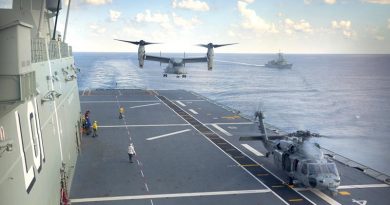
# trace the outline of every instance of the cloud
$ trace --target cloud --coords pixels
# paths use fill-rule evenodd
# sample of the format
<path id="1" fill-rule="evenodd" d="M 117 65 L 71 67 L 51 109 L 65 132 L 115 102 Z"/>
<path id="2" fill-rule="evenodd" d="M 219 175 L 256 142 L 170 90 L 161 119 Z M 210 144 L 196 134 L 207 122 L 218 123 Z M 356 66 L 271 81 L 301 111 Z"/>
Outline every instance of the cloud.
<path id="1" fill-rule="evenodd" d="M 109 10 L 110 20 L 113 21 L 117 21 L 120 16 L 121 16 L 121 12 L 113 10 Z"/>
<path id="2" fill-rule="evenodd" d="M 189 20 L 186 19 L 177 15 L 174 13 L 172 13 L 172 15 L 173 23 L 177 26 L 181 27 L 185 29 L 191 29 L 195 27 L 195 26 L 200 24 L 201 22 L 195 17 L 194 17 Z"/>
<path id="3" fill-rule="evenodd" d="M 99 36 L 97 35 L 102 34 L 106 32 L 106 28 L 98 25 L 96 24 L 93 24 L 89 25 L 89 27 L 92 31 L 93 32 L 92 34 L 96 36 Z"/>
<path id="4" fill-rule="evenodd" d="M 342 20 L 338 22 L 336 21 L 332 21 L 332 28 L 338 29 L 349 30 L 351 27 L 351 21 L 346 21 Z"/>
<path id="5" fill-rule="evenodd" d="M 353 32 L 351 28 L 352 24 L 351 21 L 347 20 L 342 20 L 338 22 L 337 21 L 333 21 L 331 22 L 332 28 L 337 30 L 341 30 L 343 35 L 348 38 L 349 38 L 355 35 L 354 30 Z"/>
<path id="6" fill-rule="evenodd" d="M 248 2 L 254 2 L 252 1 L 243 2 L 245 1 L 238 1 L 238 10 L 243 18 L 243 20 L 241 26 L 246 29 L 253 30 L 257 32 L 268 32 L 275 33 L 279 32 L 276 29 L 274 24 L 267 23 L 266 21 L 259 16 L 258 16 L 254 10 L 250 9 L 247 8 Z"/>
<path id="7" fill-rule="evenodd" d="M 160 26 L 166 29 L 171 29 L 172 27 L 171 22 L 170 24 L 170 19 L 168 14 L 158 13 L 153 13 L 149 10 L 144 10 L 146 11 L 142 13 L 138 13 L 135 18 L 136 21 L 140 23 L 144 22 L 151 23 L 155 23 L 160 24 Z"/>
<path id="8" fill-rule="evenodd" d="M 203 1 L 195 0 L 181 0 L 179 3 L 177 0 L 173 0 L 172 3 L 172 7 L 175 8 L 187 9 L 197 11 L 209 11 L 210 9 L 207 3 Z"/>
<path id="9" fill-rule="evenodd" d="M 336 0 L 325 0 L 323 1 L 327 4 L 335 4 L 336 2 Z"/>
<path id="10" fill-rule="evenodd" d="M 311 4 L 312 0 L 304 0 L 304 4 L 309 5 L 307 4 Z"/>
<path id="11" fill-rule="evenodd" d="M 390 0 L 364 0 L 365 2 L 377 4 L 390 4 Z"/>
<path id="12" fill-rule="evenodd" d="M 295 22 L 292 20 L 288 18 L 286 18 L 284 22 L 285 28 L 285 32 L 289 34 L 292 34 L 293 32 L 297 32 L 312 33 L 313 31 L 313 29 L 311 27 L 310 23 L 304 20 L 303 19 L 297 22 Z"/>
<path id="13" fill-rule="evenodd" d="M 93 5 L 102 5 L 110 3 L 112 3 L 112 0 L 81 0 L 80 3 L 88 4 Z"/>

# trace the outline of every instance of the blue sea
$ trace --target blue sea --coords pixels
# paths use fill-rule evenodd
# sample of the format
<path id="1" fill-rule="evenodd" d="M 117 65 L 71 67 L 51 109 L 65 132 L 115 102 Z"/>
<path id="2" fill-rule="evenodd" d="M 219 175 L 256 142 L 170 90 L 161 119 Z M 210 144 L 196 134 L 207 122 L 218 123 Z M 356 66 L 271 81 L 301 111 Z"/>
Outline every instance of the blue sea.
<path id="1" fill-rule="evenodd" d="M 322 146 L 370 167 L 390 175 L 390 55 L 362 55 L 286 54 L 285 59 L 294 64 L 292 69 L 276 69 L 261 67 L 268 61 L 276 58 L 276 54 L 225 54 L 215 53 L 216 60 L 213 71 L 208 71 L 206 63 L 194 64 L 187 64 L 186 68 L 188 73 L 187 78 L 176 78 L 175 74 L 163 79 L 162 75 L 165 64 L 161 65 L 157 62 L 146 62 L 143 69 L 138 68 L 137 53 L 74 53 L 75 63 L 81 70 L 78 79 L 79 89 L 83 90 L 87 88 L 135 88 L 158 89 L 179 89 L 192 90 L 220 103 L 235 109 L 248 116 L 252 116 L 255 111 L 261 108 L 265 113 L 267 122 L 288 132 L 292 132 L 301 129 L 319 133 L 330 137 L 315 140 Z M 166 54 L 165 56 L 183 57 L 183 54 Z M 204 56 L 204 54 L 186 54 L 187 57 Z"/>

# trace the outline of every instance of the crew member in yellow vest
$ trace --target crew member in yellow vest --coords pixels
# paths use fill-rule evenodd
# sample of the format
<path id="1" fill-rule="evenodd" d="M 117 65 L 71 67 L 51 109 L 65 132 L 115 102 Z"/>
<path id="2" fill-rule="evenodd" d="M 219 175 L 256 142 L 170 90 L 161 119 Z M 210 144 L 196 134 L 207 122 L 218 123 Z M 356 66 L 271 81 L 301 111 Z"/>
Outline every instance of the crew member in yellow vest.
<path id="1" fill-rule="evenodd" d="M 97 133 L 98 126 L 97 121 L 94 121 L 93 126 L 92 124 L 93 132 L 93 136 L 91 137 L 94 137 L 98 136 Z"/>
<path id="2" fill-rule="evenodd" d="M 119 119 L 122 119 L 123 118 L 123 114 L 125 111 L 122 105 L 119 110 Z"/>

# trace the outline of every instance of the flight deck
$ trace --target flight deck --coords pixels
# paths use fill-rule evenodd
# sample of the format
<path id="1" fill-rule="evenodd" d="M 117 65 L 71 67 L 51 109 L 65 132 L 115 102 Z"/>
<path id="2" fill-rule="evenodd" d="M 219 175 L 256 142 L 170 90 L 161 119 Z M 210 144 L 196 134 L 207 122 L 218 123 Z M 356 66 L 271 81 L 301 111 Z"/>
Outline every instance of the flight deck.
<path id="1" fill-rule="evenodd" d="M 78 158 L 70 194 L 71 204 L 108 204 L 112 205 L 123 204 L 146 204 L 150 205 L 171 204 L 304 204 L 362 204 L 384 205 L 390 202 L 390 187 L 388 183 L 367 175 L 358 169 L 336 161 L 341 178 L 341 185 L 338 189 L 338 195 L 334 196 L 326 191 L 288 186 L 288 176 L 274 165 L 271 158 L 264 157 L 266 150 L 260 142 L 252 141 L 239 141 L 239 137 L 251 133 L 259 133 L 258 124 L 240 115 L 237 111 L 218 104 L 196 93 L 183 90 L 104 89 L 100 90 L 87 90 L 80 92 L 80 98 L 82 111 L 91 110 L 90 119 L 98 122 L 98 137 L 84 134 L 81 141 L 81 151 Z M 134 144 L 136 153 L 133 163 L 129 163 L 127 148 L 130 142 Z M 267 132 L 271 134 L 283 133 L 283 131 L 268 125 Z M 119 119 L 119 109 L 121 105 L 125 108 L 124 119 Z"/>

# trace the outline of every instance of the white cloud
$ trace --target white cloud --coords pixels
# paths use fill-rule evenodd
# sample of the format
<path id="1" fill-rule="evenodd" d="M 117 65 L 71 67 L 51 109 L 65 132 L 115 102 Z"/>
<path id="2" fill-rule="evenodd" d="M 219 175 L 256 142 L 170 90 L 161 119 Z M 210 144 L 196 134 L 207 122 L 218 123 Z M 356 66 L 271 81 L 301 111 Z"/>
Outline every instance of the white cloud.
<path id="1" fill-rule="evenodd" d="M 179 8 L 192 10 L 197 11 L 209 11 L 210 9 L 207 3 L 203 1 L 197 0 L 181 0 L 179 3 L 177 0 L 173 0 L 172 3 L 172 7 L 175 8 Z"/>
<path id="2" fill-rule="evenodd" d="M 343 35 L 348 38 L 349 38 L 355 35 L 355 33 L 351 28 L 352 24 L 351 21 L 347 20 L 342 20 L 338 22 L 337 21 L 333 21 L 331 22 L 332 26 L 332 28 L 337 30 L 341 30 Z"/>
<path id="3" fill-rule="evenodd" d="M 106 28 L 98 25 L 96 24 L 92 24 L 90 25 L 89 26 L 89 27 L 92 31 L 93 33 L 92 34 L 96 36 L 98 36 L 98 35 L 106 32 Z"/>
<path id="4" fill-rule="evenodd" d="M 288 18 L 286 18 L 284 22 L 285 26 L 285 32 L 289 34 L 292 34 L 293 32 L 297 32 L 312 33 L 313 31 L 313 29 L 311 27 L 310 23 L 302 19 L 302 20 L 295 22 L 292 20 Z"/>
<path id="5" fill-rule="evenodd" d="M 253 0 L 240 0 L 248 3 L 253 3 L 255 1 Z"/>
<path id="6" fill-rule="evenodd" d="M 304 4 L 309 5 L 307 4 L 311 4 L 312 0 L 304 0 Z"/>
<path id="7" fill-rule="evenodd" d="M 390 0 L 364 0 L 365 2 L 379 4 L 390 4 Z"/>
<path id="8" fill-rule="evenodd" d="M 327 4 L 335 4 L 336 2 L 336 0 L 325 0 L 323 1 Z"/>
<path id="9" fill-rule="evenodd" d="M 351 21 L 343 20 L 342 20 L 338 22 L 336 21 L 332 21 L 332 28 L 339 29 L 347 30 L 351 29 Z"/>
<path id="10" fill-rule="evenodd" d="M 185 29 L 191 29 L 195 27 L 195 26 L 200 24 L 201 22 L 195 17 L 192 18 L 188 20 L 175 14 L 176 13 L 172 13 L 173 23 L 177 26 L 181 27 Z"/>
<path id="11" fill-rule="evenodd" d="M 243 21 L 241 25 L 243 28 L 253 30 L 257 32 L 270 32 L 275 33 L 279 32 L 276 29 L 274 24 L 267 23 L 266 21 L 259 16 L 258 16 L 254 10 L 250 9 L 247 8 L 248 3 L 247 3 L 243 1 L 238 1 L 238 9 L 242 17 L 243 17 Z"/>
<path id="12" fill-rule="evenodd" d="M 121 12 L 113 10 L 109 10 L 110 20 L 113 21 L 117 21 L 120 16 L 121 16 Z"/>
<path id="13" fill-rule="evenodd" d="M 142 13 L 138 13 L 135 18 L 137 22 L 141 23 L 143 22 L 152 23 L 156 23 L 160 24 L 160 26 L 166 29 L 171 29 L 172 27 L 171 22 L 170 24 L 170 19 L 168 14 L 158 13 L 153 13 L 149 10 L 144 10 L 146 11 Z"/>
<path id="14" fill-rule="evenodd" d="M 82 0 L 81 2 L 86 4 L 97 5 L 102 5 L 110 3 L 112 3 L 112 0 Z"/>

